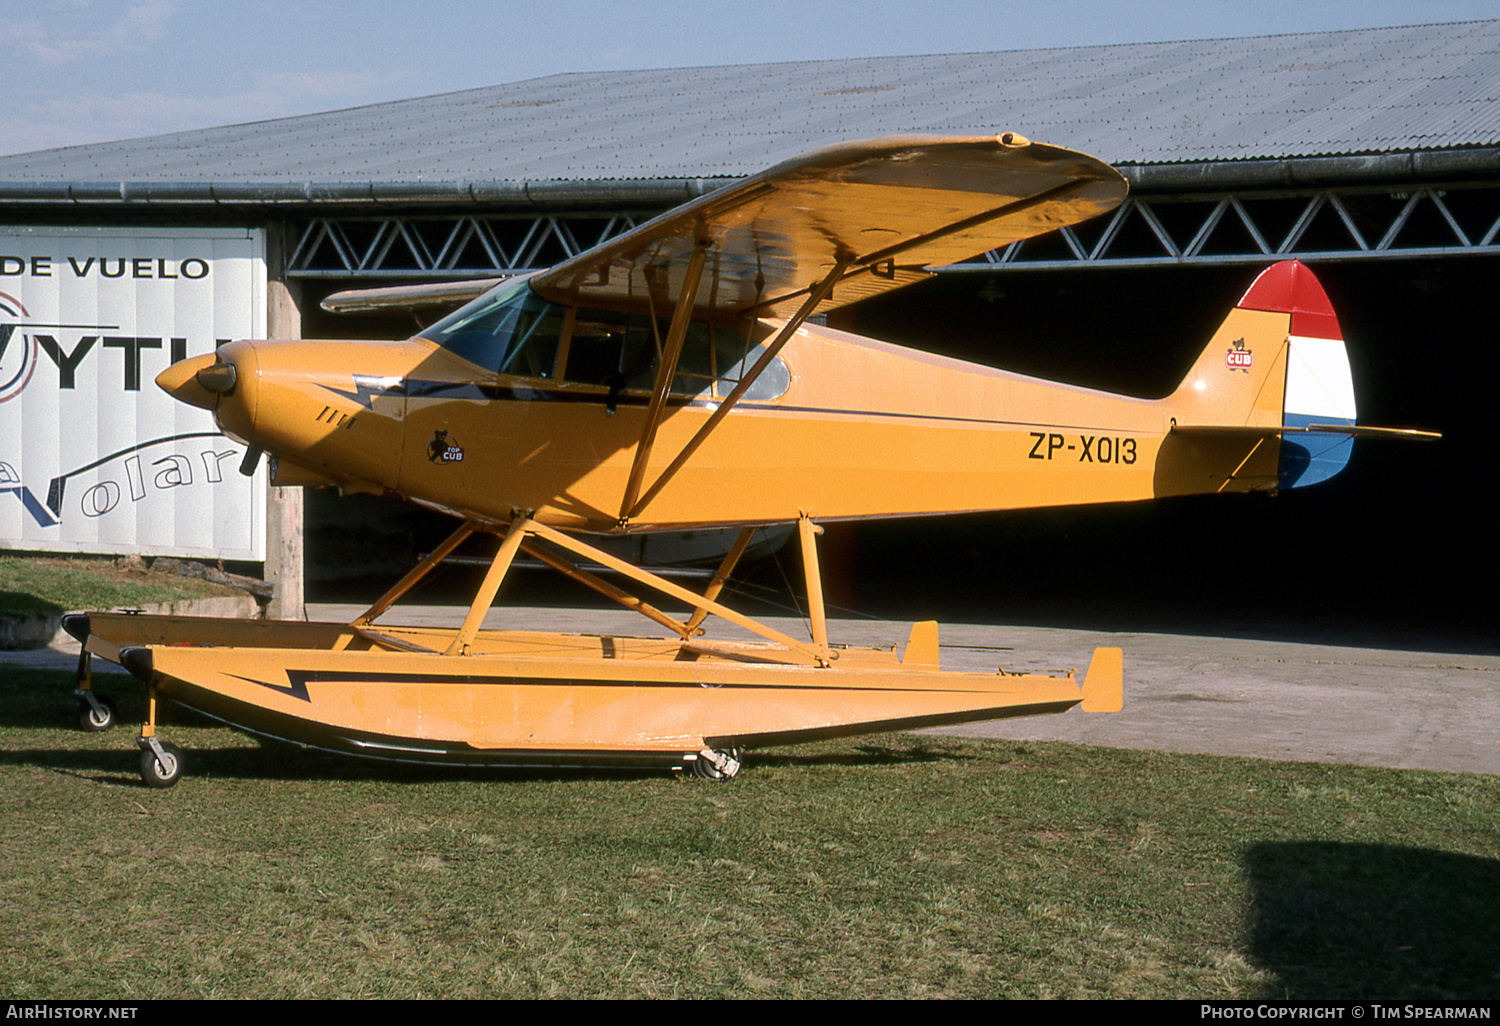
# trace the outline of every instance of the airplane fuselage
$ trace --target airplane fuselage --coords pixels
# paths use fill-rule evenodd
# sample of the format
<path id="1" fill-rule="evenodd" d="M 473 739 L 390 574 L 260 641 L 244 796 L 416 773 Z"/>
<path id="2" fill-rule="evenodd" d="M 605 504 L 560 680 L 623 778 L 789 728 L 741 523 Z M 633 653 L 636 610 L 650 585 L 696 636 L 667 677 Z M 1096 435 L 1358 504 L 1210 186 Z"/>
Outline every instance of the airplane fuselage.
<path id="1" fill-rule="evenodd" d="M 1246 424 L 1280 425 L 1279 350 L 1289 332 L 1286 313 L 1236 309 L 1177 394 L 1156 402 L 1064 385 L 911 350 L 810 324 L 799 328 L 778 359 L 785 362 L 720 423 L 697 452 L 633 518 L 623 520 L 622 498 L 646 421 L 649 392 L 540 374 L 494 374 L 422 337 L 402 342 L 240 341 L 221 347 L 216 360 L 235 366 L 235 385 L 227 394 L 194 396 L 190 376 L 216 358 L 188 361 L 165 387 L 187 400 L 213 406 L 221 428 L 278 458 L 281 479 L 390 493 L 476 520 L 502 523 L 521 510 L 552 526 L 595 531 L 683 529 L 709 525 L 791 522 L 804 513 L 821 521 L 1140 500 L 1174 493 L 1275 488 L 1278 446 L 1237 438 L 1185 440 L 1172 434 L 1173 422 L 1194 423 L 1196 411 L 1236 400 Z M 670 394 L 643 479 L 648 487 L 712 414 L 725 389 L 702 381 Z M 1262 354 L 1258 366 L 1239 367 L 1223 355 L 1237 345 Z"/>

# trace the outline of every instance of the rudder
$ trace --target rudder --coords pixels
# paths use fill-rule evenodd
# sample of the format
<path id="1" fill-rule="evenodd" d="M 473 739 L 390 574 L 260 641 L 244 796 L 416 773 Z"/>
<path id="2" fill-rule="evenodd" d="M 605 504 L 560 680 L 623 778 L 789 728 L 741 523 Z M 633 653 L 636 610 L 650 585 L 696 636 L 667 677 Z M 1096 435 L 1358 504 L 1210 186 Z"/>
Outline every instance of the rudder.
<path id="1" fill-rule="evenodd" d="M 1296 260 L 1276 264 L 1260 274 L 1237 306 L 1242 308 L 1289 314 L 1282 426 L 1300 431 L 1292 436 L 1283 435 L 1280 466 L 1282 487 L 1300 487 L 1329 479 L 1345 467 L 1352 451 L 1353 435 L 1305 430 L 1312 424 L 1355 426 L 1356 410 L 1351 370 L 1338 319 L 1323 288 L 1310 269 Z"/>

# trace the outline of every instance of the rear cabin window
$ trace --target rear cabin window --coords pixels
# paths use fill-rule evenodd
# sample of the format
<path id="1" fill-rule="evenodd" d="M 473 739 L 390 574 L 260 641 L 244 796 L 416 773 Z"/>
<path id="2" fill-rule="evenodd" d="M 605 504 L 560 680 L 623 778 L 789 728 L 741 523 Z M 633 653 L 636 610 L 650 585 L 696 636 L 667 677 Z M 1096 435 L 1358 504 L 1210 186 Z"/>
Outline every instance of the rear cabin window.
<path id="1" fill-rule="evenodd" d="M 530 378 L 557 379 L 623 391 L 650 392 L 671 320 L 637 314 L 577 307 L 569 324 L 569 308 L 543 300 L 522 280 L 498 288 L 430 326 L 421 335 L 475 365 L 499 374 Z M 727 395 L 759 357 L 764 347 L 752 342 L 747 327 L 758 332 L 756 322 L 715 322 L 691 321 L 670 391 L 680 396 Z M 791 381 L 785 363 L 778 357 L 747 392 L 747 399 L 772 400 L 785 392 Z"/>
<path id="2" fill-rule="evenodd" d="M 578 308 L 562 376 L 566 380 L 648 393 L 654 382 L 671 320 L 661 317 L 653 331 L 651 318 L 646 315 Z M 765 347 L 752 341 L 746 326 L 758 331 L 756 322 L 712 322 L 695 319 L 689 325 L 670 390 L 676 395 L 726 397 L 744 375 L 756 363 Z M 747 399 L 764 401 L 780 397 L 790 385 L 790 373 L 784 361 L 777 357 L 745 394 Z"/>

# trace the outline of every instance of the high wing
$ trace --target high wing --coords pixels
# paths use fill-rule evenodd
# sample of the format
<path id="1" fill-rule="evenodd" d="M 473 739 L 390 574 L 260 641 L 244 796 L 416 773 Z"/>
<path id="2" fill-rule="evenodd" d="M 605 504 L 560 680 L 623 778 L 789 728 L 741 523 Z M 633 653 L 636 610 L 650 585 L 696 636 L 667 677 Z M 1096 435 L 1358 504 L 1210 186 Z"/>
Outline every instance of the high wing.
<path id="1" fill-rule="evenodd" d="M 683 205 L 531 278 L 533 290 L 555 302 L 666 313 L 676 304 L 695 252 L 704 259 L 694 305 L 702 315 L 788 316 L 800 307 L 816 283 L 827 293 L 808 313 L 823 312 L 918 281 L 935 268 L 1087 219 L 1114 208 L 1126 197 L 1127 183 L 1115 169 L 1091 156 L 1006 133 L 996 136 L 901 135 L 834 145 L 810 152 Z M 344 311 L 423 305 L 473 298 L 494 281 L 355 290 L 328 297 L 325 308 Z"/>
<path id="2" fill-rule="evenodd" d="M 1006 134 L 991 137 L 897 136 L 830 146 L 801 156 L 684 205 L 534 277 L 531 287 L 548 299 L 607 307 L 669 308 L 695 249 L 706 246 L 706 263 L 695 306 L 721 314 L 786 315 L 842 261 L 843 267 L 832 291 L 813 312 L 821 312 L 906 285 L 925 276 L 927 267 L 946 265 L 1010 243 L 1082 221 L 1118 206 L 1128 191 L 1124 178 L 1110 166 L 1084 154 Z"/>

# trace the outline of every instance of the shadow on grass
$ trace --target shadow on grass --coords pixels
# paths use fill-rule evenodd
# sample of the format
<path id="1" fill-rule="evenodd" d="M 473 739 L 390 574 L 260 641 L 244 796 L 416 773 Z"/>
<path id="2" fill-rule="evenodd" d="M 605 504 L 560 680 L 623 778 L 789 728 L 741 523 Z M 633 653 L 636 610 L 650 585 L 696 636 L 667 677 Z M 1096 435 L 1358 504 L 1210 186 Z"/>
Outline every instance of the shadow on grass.
<path id="1" fill-rule="evenodd" d="M 180 746 L 184 754 L 184 774 L 180 787 L 208 780 L 308 782 L 340 782 L 373 781 L 415 785 L 457 781 L 529 781 L 597 779 L 645 779 L 666 777 L 669 771 L 659 767 L 454 766 L 392 762 L 299 748 L 282 742 L 259 739 L 259 746 L 195 747 L 178 736 L 174 740 L 170 726 L 162 726 L 159 736 Z M 146 789 L 138 772 L 140 756 L 133 728 L 118 730 L 119 747 L 86 750 L 33 748 L 0 752 L 0 765 L 33 767 L 102 784 Z"/>
<path id="2" fill-rule="evenodd" d="M 0 666 L 0 728 L 24 730 L 46 729 L 75 724 L 78 699 L 75 693 L 76 681 L 74 673 L 61 670 Z M 96 695 L 107 695 L 117 702 L 120 724 L 137 724 L 145 718 L 147 688 L 132 677 L 95 674 L 92 685 Z"/>
<path id="3" fill-rule="evenodd" d="M 859 745 L 853 752 L 791 753 L 779 750 L 764 753 L 753 751 L 746 753 L 746 764 L 752 767 L 797 767 L 827 765 L 872 767 L 932 763 L 944 760 L 963 761 L 977 759 L 975 755 L 956 750 L 944 750 L 922 746 L 898 747 L 871 745 Z"/>
<path id="4" fill-rule="evenodd" d="M 251 736 L 255 746 L 196 747 L 178 736 L 185 755 L 184 784 L 195 778 L 258 781 L 380 781 L 396 783 L 423 784 L 447 781 L 512 781 L 661 779 L 681 771 L 669 765 L 507 765 L 471 766 L 397 762 L 304 748 L 279 741 Z M 87 779 L 99 784 L 145 787 L 136 771 L 139 755 L 134 742 L 135 728 L 126 722 L 114 732 L 121 744 L 107 749 L 28 748 L 0 752 L 0 765 L 29 766 Z M 747 771 L 775 767 L 846 766 L 876 767 L 973 758 L 959 753 L 926 750 L 867 747 L 853 753 L 747 754 Z M 173 741 L 171 724 L 163 724 L 159 736 Z"/>
<path id="5" fill-rule="evenodd" d="M 1277 978 L 1265 997 L 1292 999 L 1375 999 L 1488 1000 L 1500 991 L 1500 860 L 1386 845 L 1327 842 L 1258 843 L 1247 850 L 1243 860 L 1254 892 L 1248 942 L 1253 960 Z"/>

